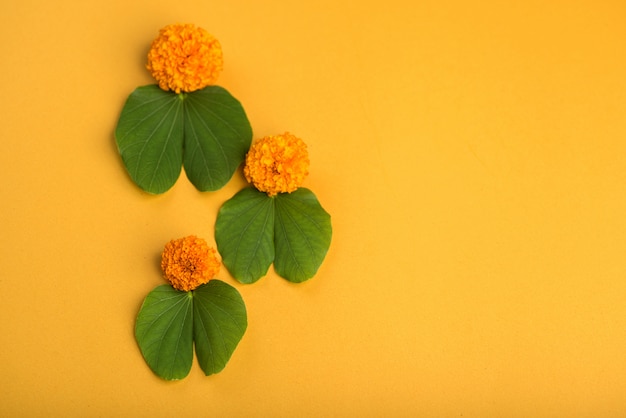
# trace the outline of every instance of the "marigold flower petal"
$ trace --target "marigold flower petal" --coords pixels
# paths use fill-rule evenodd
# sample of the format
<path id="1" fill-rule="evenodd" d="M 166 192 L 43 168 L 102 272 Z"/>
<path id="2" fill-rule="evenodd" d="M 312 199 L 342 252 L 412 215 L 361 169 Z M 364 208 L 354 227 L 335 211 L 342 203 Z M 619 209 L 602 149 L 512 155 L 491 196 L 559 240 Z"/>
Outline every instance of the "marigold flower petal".
<path id="1" fill-rule="evenodd" d="M 216 82 L 223 68 L 223 58 L 221 46 L 218 40 L 205 30 L 192 24 L 172 24 L 161 29 L 157 38 L 152 42 L 148 57 L 147 68 L 158 83 L 160 88 L 167 91 L 171 90 L 177 93 L 184 92 L 190 92 L 201 89 Z"/>
<path id="2" fill-rule="evenodd" d="M 279 193 L 290 193 L 296 190 L 302 183 L 308 174 L 310 163 L 306 144 L 300 139 L 287 132 L 281 135 L 268 136 L 258 140 L 252 145 L 246 156 L 244 171 L 245 178 L 259 190 L 273 196 Z"/>
<path id="3" fill-rule="evenodd" d="M 205 240 L 192 235 L 187 237 L 173 240 L 166 244 L 162 254 L 161 267 L 164 273 L 166 279 L 176 290 L 187 291 L 193 290 L 199 286 L 208 282 L 217 275 L 220 269 L 221 263 L 218 258 L 216 250 L 208 245 Z"/>

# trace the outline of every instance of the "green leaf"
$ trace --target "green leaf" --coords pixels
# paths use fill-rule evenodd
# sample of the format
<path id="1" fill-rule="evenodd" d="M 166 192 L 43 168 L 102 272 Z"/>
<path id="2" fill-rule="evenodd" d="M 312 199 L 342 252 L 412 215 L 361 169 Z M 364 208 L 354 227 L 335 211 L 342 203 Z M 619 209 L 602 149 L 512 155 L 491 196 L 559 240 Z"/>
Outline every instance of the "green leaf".
<path id="1" fill-rule="evenodd" d="M 247 327 L 247 315 L 245 305 L 241 296 L 235 288 L 221 281 L 214 279 L 192 291 L 193 297 L 194 327 L 194 341 L 199 364 L 206 376 L 220 372 L 226 365 L 244 334 Z"/>
<path id="2" fill-rule="evenodd" d="M 138 88 L 129 96 L 120 116 L 115 133 L 117 145 L 123 161 L 132 180 L 142 189 L 151 193 L 162 193 L 171 188 L 180 175 L 182 163 L 183 133 L 183 102 L 180 95 L 164 91 L 154 84 Z"/>
<path id="3" fill-rule="evenodd" d="M 239 101 L 232 96 L 228 91 L 218 86 L 209 86 L 203 89 L 185 95 L 184 106 L 184 124 L 185 134 L 184 167 L 188 178 L 199 191 L 212 191 L 220 189 L 228 182 L 244 158 L 250 146 L 252 135 L 252 130 L 244 110 Z"/>
<path id="4" fill-rule="evenodd" d="M 181 379 L 188 375 L 192 364 L 193 354 L 192 297 L 191 293 L 178 291 L 169 285 L 162 285 L 157 287 L 148 294 L 141 308 L 136 321 L 135 335 L 141 351 L 144 358 L 153 372 L 163 379 L 170 380 Z"/>
<path id="5" fill-rule="evenodd" d="M 252 130 L 246 114 L 240 102 L 221 86 L 211 86 L 189 93 L 177 94 L 160 89 L 157 85 L 148 85 L 136 89 L 128 98 L 122 110 L 115 133 L 116 142 L 123 161 L 133 181 L 145 191 L 157 194 L 169 190 L 179 177 L 183 164 L 188 178 L 199 191 L 213 191 L 221 188 L 228 182 L 244 159 L 252 139 Z"/>
<path id="6" fill-rule="evenodd" d="M 278 275 L 292 282 L 302 282 L 314 276 L 324 259 L 331 242 L 332 230 L 330 216 L 322 207 L 313 193 L 305 188 L 300 188 L 289 194 L 278 194 L 275 198 L 275 254 L 274 267 Z"/>
<path id="7" fill-rule="evenodd" d="M 222 261 L 232 275 L 239 281 L 243 283 L 253 283 L 266 274 L 274 258 L 274 199 L 253 188 L 245 188 L 236 194 L 221 207 L 217 217 L 215 228 L 215 236 L 218 250 L 222 256 Z"/>

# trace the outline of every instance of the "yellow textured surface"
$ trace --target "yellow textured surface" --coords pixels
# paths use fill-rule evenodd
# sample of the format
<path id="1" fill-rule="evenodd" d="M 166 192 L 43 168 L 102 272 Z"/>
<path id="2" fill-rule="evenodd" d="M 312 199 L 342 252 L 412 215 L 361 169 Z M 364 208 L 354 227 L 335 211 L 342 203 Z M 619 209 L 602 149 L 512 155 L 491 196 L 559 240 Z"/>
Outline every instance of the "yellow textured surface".
<path id="1" fill-rule="evenodd" d="M 2 221 L 0 291 L 0 416 L 51 416 L 398 417 L 626 417 L 626 4 L 621 1 L 358 1 L 124 1 L 88 2 L 23 0 L 3 3 L 1 34 L 0 217 Z M 289 131 L 306 141 L 312 162 L 306 183 L 333 217 L 334 235 L 329 254 L 315 279 L 297 286 L 270 274 L 252 286 L 238 285 L 223 268 L 218 277 L 239 289 L 248 305 L 249 328 L 224 372 L 207 378 L 195 363 L 187 379 L 175 383 L 158 380 L 144 363 L 133 336 L 134 320 L 144 296 L 163 281 L 159 268 L 160 251 L 170 239 L 195 234 L 214 244 L 213 227 L 218 207 L 245 184 L 241 170 L 220 192 L 198 193 L 183 175 L 167 194 L 151 197 L 132 185 L 117 153 L 112 133 L 125 100 L 136 86 L 153 83 L 144 63 L 149 46 L 161 27 L 174 22 L 196 23 L 218 37 L 224 52 L 224 70 L 218 82 L 243 102 L 257 138 Z"/>

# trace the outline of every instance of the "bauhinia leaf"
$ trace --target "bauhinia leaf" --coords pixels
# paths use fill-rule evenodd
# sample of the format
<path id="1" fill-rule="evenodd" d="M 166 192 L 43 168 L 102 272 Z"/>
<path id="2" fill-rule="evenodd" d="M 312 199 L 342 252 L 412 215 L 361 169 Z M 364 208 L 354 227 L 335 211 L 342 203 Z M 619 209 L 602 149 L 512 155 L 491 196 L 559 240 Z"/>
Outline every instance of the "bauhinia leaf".
<path id="1" fill-rule="evenodd" d="M 235 278 L 242 283 L 253 283 L 266 274 L 274 258 L 274 199 L 253 188 L 244 188 L 223 205 L 218 214 L 215 227 L 215 234 L 216 242 L 224 264 Z"/>
<path id="2" fill-rule="evenodd" d="M 274 235 L 275 253 L 274 268 L 278 275 L 292 282 L 302 282 L 314 276 L 324 259 L 331 243 L 332 230 L 330 216 L 322 207 L 313 193 L 305 188 L 300 188 L 289 194 L 278 194 L 275 198 L 275 231 Z"/>
<path id="3" fill-rule="evenodd" d="M 331 242 L 332 230 L 330 215 L 324 210 L 313 193 L 305 188 L 300 188 L 291 193 L 281 193 L 272 198 L 253 188 L 247 188 L 240 191 L 223 205 L 218 214 L 215 229 L 216 242 L 224 264 L 232 275 L 241 283 L 252 283 L 267 274 L 270 265 L 273 261 L 276 273 L 289 281 L 298 283 L 314 277 L 325 257 Z"/>
<path id="4" fill-rule="evenodd" d="M 157 287 L 148 294 L 141 308 L 136 321 L 135 335 L 141 351 L 144 358 L 153 372 L 163 379 L 170 380 L 181 379 L 188 375 L 191 368 L 193 356 L 192 293 L 177 291 L 169 285 L 162 285 Z"/>
<path id="5" fill-rule="evenodd" d="M 157 85 L 149 85 L 138 88 L 129 96 L 120 116 L 115 133 L 116 142 L 123 161 L 132 180 L 142 189 L 148 192 L 157 194 L 167 191 L 177 180 L 181 172 L 183 149 L 183 103 L 181 96 L 161 90 Z"/>
<path id="6" fill-rule="evenodd" d="M 239 101 L 220 86 L 211 86 L 189 93 L 178 94 L 160 89 L 157 85 L 148 85 L 136 89 L 129 97 L 122 110 L 115 133 L 118 149 L 129 174 L 134 182 L 145 191 L 157 194 L 169 190 L 179 177 L 183 164 L 188 178 L 199 191 L 211 191 L 219 189 L 227 183 L 243 160 L 252 140 L 252 130 L 244 110 Z"/>
<path id="7" fill-rule="evenodd" d="M 195 348 L 199 364 L 206 375 L 220 372 L 226 365 L 244 334 L 247 327 L 247 315 L 245 305 L 241 296 L 235 288 L 221 281 L 214 279 L 192 291 L 193 299 L 194 326 L 193 328 Z"/>
<path id="8" fill-rule="evenodd" d="M 184 126 L 185 132 L 184 167 L 188 178 L 199 191 L 212 191 L 220 189 L 228 182 L 244 158 L 250 146 L 252 135 L 252 130 L 244 110 L 239 101 L 232 96 L 228 91 L 218 86 L 209 86 L 201 90 L 186 94 L 184 102 Z"/>

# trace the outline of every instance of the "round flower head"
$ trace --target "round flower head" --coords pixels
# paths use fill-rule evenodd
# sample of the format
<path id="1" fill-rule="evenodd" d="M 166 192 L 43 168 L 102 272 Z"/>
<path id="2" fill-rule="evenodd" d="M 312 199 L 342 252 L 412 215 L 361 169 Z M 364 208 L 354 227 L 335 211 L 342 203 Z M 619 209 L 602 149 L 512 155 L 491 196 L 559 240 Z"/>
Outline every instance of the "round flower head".
<path id="1" fill-rule="evenodd" d="M 252 183 L 259 191 L 266 192 L 270 197 L 280 193 L 290 193 L 296 190 L 302 183 L 308 174 L 310 162 L 306 145 L 302 140 L 289 133 L 280 135 L 268 136 L 256 141 L 252 146 L 246 156 L 244 174 L 248 182 Z"/>
<path id="2" fill-rule="evenodd" d="M 175 289 L 183 291 L 190 291 L 207 282 L 216 276 L 220 269 L 220 262 L 217 257 L 217 253 L 215 249 L 209 247 L 205 240 L 194 236 L 187 237 L 173 240 L 166 244 L 162 256 L 161 266 L 166 278 Z"/>
<path id="3" fill-rule="evenodd" d="M 178 93 L 195 91 L 215 83 L 223 67 L 223 60 L 221 47 L 218 40 L 211 36 L 207 31 L 192 24 L 175 24 L 167 26 L 160 30 L 159 36 L 153 41 L 148 56 L 147 68 L 163 90 L 172 90 Z"/>

